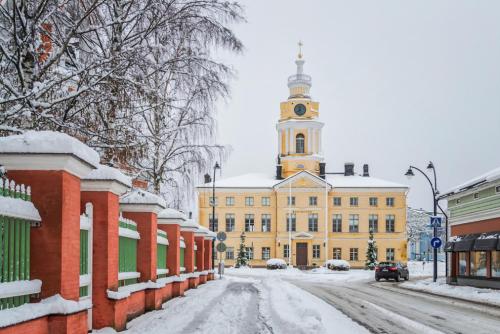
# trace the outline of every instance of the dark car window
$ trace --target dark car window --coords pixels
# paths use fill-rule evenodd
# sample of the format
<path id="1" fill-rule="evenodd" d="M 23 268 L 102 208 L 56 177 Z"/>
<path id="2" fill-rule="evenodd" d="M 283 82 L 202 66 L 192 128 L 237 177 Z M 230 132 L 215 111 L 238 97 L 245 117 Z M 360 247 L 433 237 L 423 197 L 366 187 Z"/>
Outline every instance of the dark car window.
<path id="1" fill-rule="evenodd" d="M 397 265 L 393 262 L 380 262 L 379 265 L 381 267 L 392 267 Z"/>

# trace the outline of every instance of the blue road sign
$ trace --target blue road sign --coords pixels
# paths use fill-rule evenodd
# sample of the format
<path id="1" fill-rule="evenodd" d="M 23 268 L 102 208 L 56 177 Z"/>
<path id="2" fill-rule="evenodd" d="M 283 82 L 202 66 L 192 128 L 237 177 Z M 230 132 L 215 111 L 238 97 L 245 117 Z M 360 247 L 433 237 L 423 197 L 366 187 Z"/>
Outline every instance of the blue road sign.
<path id="1" fill-rule="evenodd" d="M 442 245 L 442 241 L 439 237 L 435 237 L 433 238 L 432 238 L 430 242 L 432 247 L 435 249 L 440 248 Z"/>
<path id="2" fill-rule="evenodd" d="M 441 227 L 442 217 L 436 216 L 431 216 L 430 219 L 430 223 L 431 227 Z"/>

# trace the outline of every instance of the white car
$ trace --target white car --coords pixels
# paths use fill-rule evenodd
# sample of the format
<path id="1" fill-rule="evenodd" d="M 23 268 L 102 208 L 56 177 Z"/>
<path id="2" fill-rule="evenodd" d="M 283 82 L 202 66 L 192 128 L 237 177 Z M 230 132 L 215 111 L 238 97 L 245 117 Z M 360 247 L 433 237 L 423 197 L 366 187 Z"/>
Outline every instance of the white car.
<path id="1" fill-rule="evenodd" d="M 342 271 L 348 271 L 350 268 L 350 264 L 345 260 L 332 259 L 325 262 L 325 267 L 329 268 L 327 269 Z"/>
<path id="2" fill-rule="evenodd" d="M 286 262 L 282 259 L 272 258 L 274 259 L 271 259 L 267 260 L 266 264 L 266 268 L 269 269 L 286 269 L 287 267 L 287 266 Z"/>

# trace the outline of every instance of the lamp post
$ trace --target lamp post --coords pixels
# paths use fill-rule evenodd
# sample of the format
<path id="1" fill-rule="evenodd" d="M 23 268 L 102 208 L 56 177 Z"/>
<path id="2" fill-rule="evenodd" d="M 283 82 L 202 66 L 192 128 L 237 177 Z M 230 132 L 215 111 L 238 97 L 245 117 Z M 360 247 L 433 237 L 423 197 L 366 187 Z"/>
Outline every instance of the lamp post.
<path id="1" fill-rule="evenodd" d="M 437 188 L 437 180 L 435 168 L 432 162 L 429 162 L 427 169 L 433 171 L 434 183 L 425 172 L 418 168 L 410 165 L 405 175 L 409 179 L 415 176 L 413 170 L 416 170 L 422 174 L 426 178 L 429 183 L 431 187 L 433 198 L 433 215 L 436 216 L 437 214 L 438 200 L 437 196 L 439 192 Z M 437 278 L 437 248 L 433 248 L 433 281 L 436 282 Z M 433 227 L 433 237 L 437 237 L 437 227 Z"/>
<path id="2" fill-rule="evenodd" d="M 211 203 L 212 207 L 212 216 L 211 229 L 214 233 L 215 231 L 215 187 L 216 169 L 220 169 L 220 165 L 216 162 L 213 169 L 212 191 L 212 199 Z M 215 238 L 212 243 L 212 269 L 216 268 L 215 267 L 216 254 L 215 247 Z"/>

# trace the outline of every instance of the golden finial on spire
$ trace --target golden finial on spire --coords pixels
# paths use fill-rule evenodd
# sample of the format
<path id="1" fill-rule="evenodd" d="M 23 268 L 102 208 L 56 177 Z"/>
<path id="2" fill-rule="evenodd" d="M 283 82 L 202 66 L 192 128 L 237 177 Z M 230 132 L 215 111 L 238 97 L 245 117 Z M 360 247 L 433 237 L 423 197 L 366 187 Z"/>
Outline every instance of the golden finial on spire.
<path id="1" fill-rule="evenodd" d="M 299 48 L 298 58 L 301 59 L 302 59 L 302 48 L 303 44 L 302 41 L 299 40 L 298 44 Z"/>

